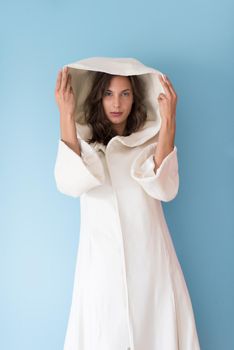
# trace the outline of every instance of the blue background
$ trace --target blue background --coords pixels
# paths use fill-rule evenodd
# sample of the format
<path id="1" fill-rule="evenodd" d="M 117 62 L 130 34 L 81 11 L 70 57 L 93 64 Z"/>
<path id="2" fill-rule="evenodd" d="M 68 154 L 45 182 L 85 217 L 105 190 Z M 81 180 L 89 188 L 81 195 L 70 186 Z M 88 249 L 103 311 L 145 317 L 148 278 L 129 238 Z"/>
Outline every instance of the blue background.
<path id="1" fill-rule="evenodd" d="M 1 29 L 1 81 L 0 92 L 1 114 L 0 143 L 1 157 L 1 233 L 0 256 L 1 278 L 0 298 L 1 302 L 0 326 L 1 350 L 55 350 L 62 349 L 69 313 L 72 291 L 76 254 L 79 238 L 79 200 L 64 195 L 57 191 L 53 173 L 59 137 L 59 114 L 54 96 L 54 91 L 58 70 L 65 64 L 93 56 L 133 57 L 159 70 L 168 75 L 178 95 L 176 144 L 178 149 L 180 180 L 179 193 L 173 201 L 163 204 L 168 224 L 187 283 L 192 301 L 202 350 L 234 350 L 234 260 L 233 247 L 234 179 L 233 50 L 233 4 L 232 0 L 214 1 L 123 1 L 45 1 L 10 1 L 2 6 L 0 23 Z"/>

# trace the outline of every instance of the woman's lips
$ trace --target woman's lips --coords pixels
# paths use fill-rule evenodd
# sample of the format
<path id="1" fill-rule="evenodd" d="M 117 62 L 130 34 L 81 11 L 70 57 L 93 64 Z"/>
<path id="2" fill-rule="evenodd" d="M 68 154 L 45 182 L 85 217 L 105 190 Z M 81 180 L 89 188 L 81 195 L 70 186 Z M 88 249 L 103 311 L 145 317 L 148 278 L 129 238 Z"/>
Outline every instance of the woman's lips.
<path id="1" fill-rule="evenodd" d="M 119 116 L 123 113 L 121 112 L 111 112 L 111 115 L 115 116 Z"/>

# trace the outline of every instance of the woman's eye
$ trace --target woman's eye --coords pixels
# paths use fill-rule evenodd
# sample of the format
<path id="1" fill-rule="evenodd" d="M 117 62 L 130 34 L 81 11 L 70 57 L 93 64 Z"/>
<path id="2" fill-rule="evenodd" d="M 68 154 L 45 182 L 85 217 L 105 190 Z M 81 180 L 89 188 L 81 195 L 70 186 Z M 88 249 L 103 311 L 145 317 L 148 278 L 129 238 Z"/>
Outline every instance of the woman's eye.
<path id="1" fill-rule="evenodd" d="M 130 95 L 129 94 L 129 92 L 124 92 L 123 94 L 126 96 Z"/>
<path id="2" fill-rule="evenodd" d="M 106 96 L 108 96 L 112 93 L 108 91 L 107 91 L 103 94 Z"/>

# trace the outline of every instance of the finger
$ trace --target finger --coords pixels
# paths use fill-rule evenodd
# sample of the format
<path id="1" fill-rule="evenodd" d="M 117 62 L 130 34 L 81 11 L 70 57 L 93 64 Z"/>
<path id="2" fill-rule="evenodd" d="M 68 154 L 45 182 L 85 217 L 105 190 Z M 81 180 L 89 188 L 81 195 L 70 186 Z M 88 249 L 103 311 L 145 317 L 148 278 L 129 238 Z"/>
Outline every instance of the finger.
<path id="1" fill-rule="evenodd" d="M 166 75 L 165 77 L 166 81 L 170 90 L 172 94 L 172 95 L 177 96 L 172 84 L 170 80 Z"/>
<path id="2" fill-rule="evenodd" d="M 62 73 L 62 69 L 60 69 L 58 73 L 57 79 L 56 82 L 56 88 L 55 88 L 57 92 L 60 88 L 61 82 Z"/>
<path id="3" fill-rule="evenodd" d="M 61 88 L 63 92 L 66 88 L 67 80 L 67 73 L 68 69 L 66 66 L 63 70 L 62 77 Z"/>
<path id="4" fill-rule="evenodd" d="M 162 100 L 160 101 L 167 99 L 166 95 L 162 93 L 161 92 L 158 96 L 158 100 Z"/>
<path id="5" fill-rule="evenodd" d="M 70 86 L 69 84 L 70 76 L 68 73 L 67 76 L 66 82 L 64 88 L 66 90 L 68 90 Z"/>
<path id="6" fill-rule="evenodd" d="M 171 96 L 174 96 L 172 97 L 177 98 L 177 95 L 174 89 L 172 84 L 169 79 L 166 75 L 164 75 L 165 79 L 165 81 L 171 94 Z"/>
<path id="7" fill-rule="evenodd" d="M 72 75 L 68 74 L 67 82 L 66 87 L 65 86 L 66 91 L 71 91 L 72 88 L 71 83 L 71 76 Z"/>
<path id="8" fill-rule="evenodd" d="M 159 78 L 162 84 L 164 89 L 165 89 L 165 93 L 168 98 L 172 97 L 171 96 L 171 92 L 168 85 L 166 81 L 165 82 L 163 78 L 159 73 Z"/>
<path id="9" fill-rule="evenodd" d="M 70 90 L 73 94 L 72 80 L 72 76 L 70 76 Z"/>

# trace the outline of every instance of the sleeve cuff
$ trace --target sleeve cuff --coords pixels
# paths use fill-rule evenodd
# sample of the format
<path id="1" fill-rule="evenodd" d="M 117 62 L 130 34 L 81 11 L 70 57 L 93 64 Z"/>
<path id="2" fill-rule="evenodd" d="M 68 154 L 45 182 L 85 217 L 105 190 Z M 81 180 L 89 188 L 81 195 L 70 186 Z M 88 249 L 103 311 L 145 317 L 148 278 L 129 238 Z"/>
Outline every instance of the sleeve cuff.
<path id="1" fill-rule="evenodd" d="M 156 150 L 157 142 L 145 147 L 135 159 L 132 164 L 131 169 L 131 174 L 132 178 L 136 180 L 140 184 L 147 194 L 156 199 L 161 200 L 166 202 L 171 200 L 175 198 L 178 192 L 179 186 L 178 160 L 177 155 L 177 148 L 175 145 L 173 150 L 165 157 L 155 173 L 154 168 L 155 168 L 154 155 Z"/>
<path id="2" fill-rule="evenodd" d="M 64 194 L 74 197 L 78 197 L 82 194 L 96 187 L 101 185 L 104 181 L 105 177 L 103 166 L 100 159 L 95 151 L 86 141 L 79 139 L 80 144 L 81 148 L 81 157 L 69 147 L 66 143 L 59 139 L 58 145 L 57 156 L 55 165 L 54 169 L 54 173 L 57 189 Z"/>

